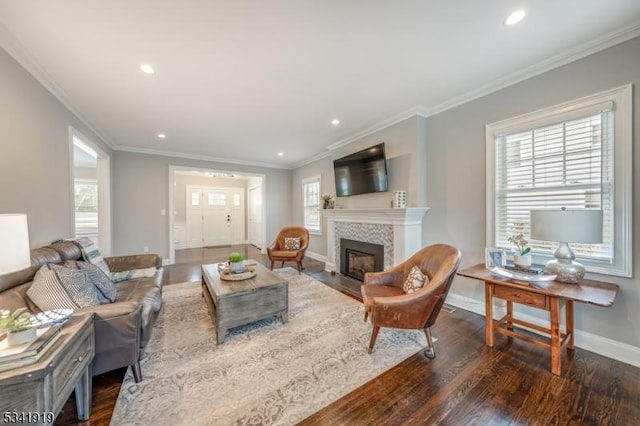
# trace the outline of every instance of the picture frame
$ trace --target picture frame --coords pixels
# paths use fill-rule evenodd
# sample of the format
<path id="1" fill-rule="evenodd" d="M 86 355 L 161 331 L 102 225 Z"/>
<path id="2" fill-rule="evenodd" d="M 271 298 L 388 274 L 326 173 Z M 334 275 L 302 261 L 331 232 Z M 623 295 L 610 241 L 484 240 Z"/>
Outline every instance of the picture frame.
<path id="1" fill-rule="evenodd" d="M 502 249 L 494 248 L 485 248 L 485 262 L 486 268 L 490 268 L 498 266 L 499 267 L 505 267 L 507 259 L 506 258 L 506 250 Z"/>

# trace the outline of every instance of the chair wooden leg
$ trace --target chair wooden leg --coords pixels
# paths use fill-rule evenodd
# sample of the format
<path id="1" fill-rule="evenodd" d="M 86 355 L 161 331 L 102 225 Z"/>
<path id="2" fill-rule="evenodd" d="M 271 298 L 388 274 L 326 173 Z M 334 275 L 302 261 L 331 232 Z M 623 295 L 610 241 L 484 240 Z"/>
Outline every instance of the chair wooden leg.
<path id="1" fill-rule="evenodd" d="M 285 267 L 284 266 L 284 261 L 282 261 L 281 264 L 281 268 Z"/>
<path id="2" fill-rule="evenodd" d="M 368 311 L 365 310 L 364 315 L 364 322 L 366 322 L 368 318 Z"/>
<path id="3" fill-rule="evenodd" d="M 271 268 L 269 269 L 273 270 L 274 262 L 272 259 L 271 264 Z"/>
<path id="4" fill-rule="evenodd" d="M 378 326 L 374 326 L 372 332 L 370 343 L 368 350 L 368 353 L 371 354 L 376 341 L 377 337 L 380 327 Z"/>
<path id="5" fill-rule="evenodd" d="M 299 274 L 299 275 L 301 274 L 302 266 L 302 265 L 301 261 L 297 261 L 296 264 L 297 262 L 297 266 Z"/>
<path id="6" fill-rule="evenodd" d="M 424 330 L 427 341 L 428 347 L 425 352 L 426 357 L 431 359 L 435 358 L 435 349 L 434 349 L 432 337 L 430 328 L 425 328 Z"/>

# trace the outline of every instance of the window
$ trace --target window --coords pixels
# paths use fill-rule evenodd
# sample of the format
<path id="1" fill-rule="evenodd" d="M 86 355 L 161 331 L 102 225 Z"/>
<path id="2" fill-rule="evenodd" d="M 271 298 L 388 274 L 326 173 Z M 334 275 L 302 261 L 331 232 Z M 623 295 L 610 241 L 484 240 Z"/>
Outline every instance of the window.
<path id="1" fill-rule="evenodd" d="M 631 86 L 629 85 L 487 126 L 487 246 L 513 249 L 507 238 L 521 231 L 529 241 L 536 263 L 544 263 L 552 257 L 559 241 L 538 241 L 530 239 L 530 209 L 601 209 L 603 213 L 603 244 L 570 244 L 578 260 L 591 272 L 631 277 L 631 166 Z"/>
<path id="2" fill-rule="evenodd" d="M 227 203 L 226 198 L 226 193 L 216 192 L 207 192 L 207 205 L 210 206 L 226 206 Z"/>
<path id="3" fill-rule="evenodd" d="M 303 202 L 303 223 L 310 233 L 317 234 L 321 234 L 320 221 L 320 182 L 321 184 L 320 176 L 316 176 L 311 178 L 303 179 L 302 184 L 302 188 L 303 192 L 302 196 Z"/>

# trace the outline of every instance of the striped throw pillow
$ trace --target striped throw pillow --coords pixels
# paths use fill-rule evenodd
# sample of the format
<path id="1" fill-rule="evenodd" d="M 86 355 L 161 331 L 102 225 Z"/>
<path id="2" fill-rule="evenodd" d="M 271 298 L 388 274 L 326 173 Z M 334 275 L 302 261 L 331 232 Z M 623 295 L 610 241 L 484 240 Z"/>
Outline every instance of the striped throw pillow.
<path id="1" fill-rule="evenodd" d="M 100 268 L 108 277 L 110 275 L 110 271 L 107 265 L 99 251 L 97 247 L 88 237 L 81 237 L 72 241 L 80 248 L 84 260 L 93 264 Z"/>
<path id="2" fill-rule="evenodd" d="M 43 311 L 65 308 L 70 309 L 76 309 L 100 304 L 98 292 L 94 285 L 87 279 L 87 275 L 82 271 L 65 267 L 61 265 L 51 264 L 46 264 L 41 267 L 36 274 L 27 294 L 32 301 Z"/>

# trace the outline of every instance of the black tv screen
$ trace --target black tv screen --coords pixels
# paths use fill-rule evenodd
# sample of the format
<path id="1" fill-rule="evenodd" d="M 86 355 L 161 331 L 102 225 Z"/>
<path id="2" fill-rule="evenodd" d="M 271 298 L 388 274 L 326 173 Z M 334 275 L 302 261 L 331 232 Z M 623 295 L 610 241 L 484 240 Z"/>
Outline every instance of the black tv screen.
<path id="1" fill-rule="evenodd" d="M 388 183 L 384 142 L 376 145 L 341 158 L 334 161 L 334 167 L 336 190 L 337 197 L 343 197 L 362 194 L 388 191 Z"/>

